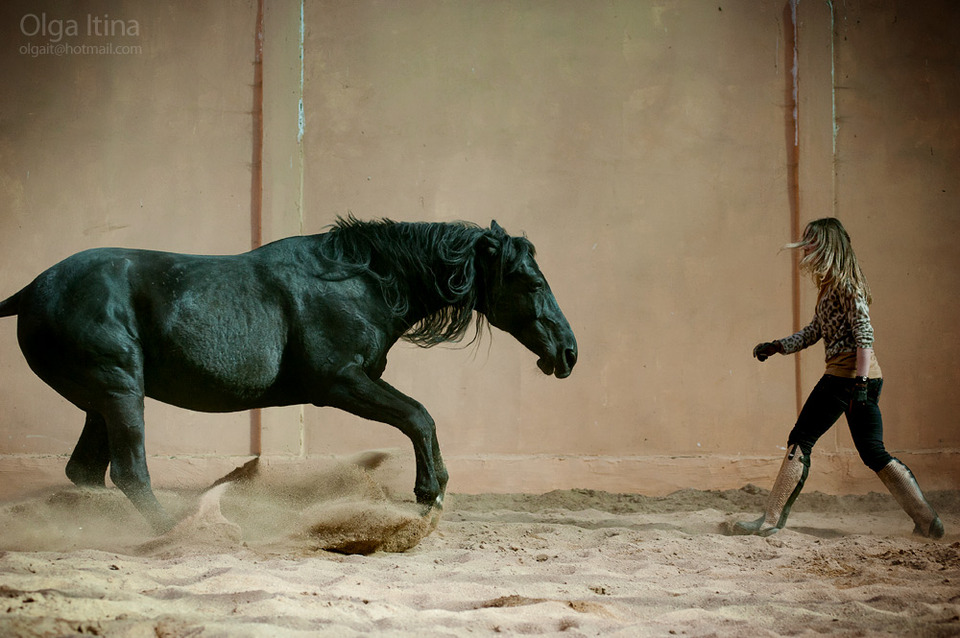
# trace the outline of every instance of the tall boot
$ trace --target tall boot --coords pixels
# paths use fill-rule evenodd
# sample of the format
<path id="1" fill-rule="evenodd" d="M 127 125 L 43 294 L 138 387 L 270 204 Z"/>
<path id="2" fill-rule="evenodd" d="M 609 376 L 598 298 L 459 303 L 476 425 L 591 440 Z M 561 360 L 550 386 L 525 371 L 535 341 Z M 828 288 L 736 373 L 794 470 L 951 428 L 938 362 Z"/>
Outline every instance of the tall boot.
<path id="1" fill-rule="evenodd" d="M 804 454 L 798 445 L 793 445 L 787 452 L 767 501 L 763 515 L 755 521 L 738 522 L 733 525 L 732 533 L 740 535 L 753 535 L 768 536 L 784 528 L 792 505 L 801 491 L 808 474 L 810 465 L 810 457 Z"/>
<path id="2" fill-rule="evenodd" d="M 914 533 L 926 537 L 938 539 L 944 535 L 944 527 L 937 513 L 925 498 L 913 474 L 908 467 L 899 460 L 895 458 L 876 473 L 899 504 L 912 519 L 915 523 Z"/>

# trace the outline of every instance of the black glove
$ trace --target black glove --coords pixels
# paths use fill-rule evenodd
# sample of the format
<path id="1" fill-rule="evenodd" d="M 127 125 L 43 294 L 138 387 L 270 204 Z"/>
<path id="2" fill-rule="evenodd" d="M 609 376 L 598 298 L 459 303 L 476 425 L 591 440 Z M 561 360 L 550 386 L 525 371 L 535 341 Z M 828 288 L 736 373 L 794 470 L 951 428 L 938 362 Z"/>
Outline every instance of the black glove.
<path id="1" fill-rule="evenodd" d="M 856 377 L 853 388 L 851 398 L 851 407 L 867 403 L 868 399 L 868 377 L 862 376 L 860 377 Z"/>
<path id="2" fill-rule="evenodd" d="M 782 345 L 778 342 L 766 342 L 757 345 L 753 351 L 753 356 L 762 362 L 774 354 L 782 353 Z"/>

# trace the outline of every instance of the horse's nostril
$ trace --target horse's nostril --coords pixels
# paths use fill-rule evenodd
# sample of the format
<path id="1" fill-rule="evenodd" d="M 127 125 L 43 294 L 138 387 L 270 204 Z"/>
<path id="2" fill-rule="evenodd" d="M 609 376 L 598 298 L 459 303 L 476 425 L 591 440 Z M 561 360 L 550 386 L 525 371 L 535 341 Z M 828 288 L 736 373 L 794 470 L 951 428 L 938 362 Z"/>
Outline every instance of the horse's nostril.
<path id="1" fill-rule="evenodd" d="M 576 350 L 567 348 L 564 352 L 564 359 L 566 364 L 568 368 L 572 368 L 576 364 L 577 360 L 577 354 Z"/>

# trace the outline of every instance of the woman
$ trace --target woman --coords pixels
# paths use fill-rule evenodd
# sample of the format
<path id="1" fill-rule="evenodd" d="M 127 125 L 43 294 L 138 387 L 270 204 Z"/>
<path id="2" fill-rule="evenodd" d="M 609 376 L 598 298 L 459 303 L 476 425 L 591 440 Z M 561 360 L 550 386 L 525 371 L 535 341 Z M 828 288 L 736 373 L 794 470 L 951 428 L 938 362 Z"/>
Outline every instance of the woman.
<path id="1" fill-rule="evenodd" d="M 882 439 L 882 420 L 878 402 L 883 382 L 880 368 L 873 350 L 874 336 L 869 316 L 870 290 L 853 251 L 848 233 L 837 218 L 824 218 L 812 222 L 806 227 L 802 240 L 786 247 L 803 249 L 801 269 L 811 275 L 819 290 L 814 319 L 809 325 L 790 337 L 757 345 L 752 353 L 761 363 L 774 354 L 793 354 L 823 339 L 826 353 L 826 371 L 807 399 L 788 438 L 786 455 L 768 499 L 763 516 L 755 521 L 735 523 L 734 533 L 768 535 L 784 527 L 792 504 L 799 494 L 809 471 L 812 448 L 820 438 L 844 413 L 860 458 L 872 469 L 915 523 L 914 533 L 939 539 L 945 532 L 936 512 L 927 501 L 909 468 L 886 452 Z"/>

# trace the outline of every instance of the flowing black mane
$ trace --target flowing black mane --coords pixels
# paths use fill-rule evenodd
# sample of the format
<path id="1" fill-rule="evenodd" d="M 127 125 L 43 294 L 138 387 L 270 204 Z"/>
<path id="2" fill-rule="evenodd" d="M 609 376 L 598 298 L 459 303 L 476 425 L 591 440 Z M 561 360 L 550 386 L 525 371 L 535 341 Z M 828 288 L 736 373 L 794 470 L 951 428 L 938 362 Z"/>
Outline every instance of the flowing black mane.
<path id="1" fill-rule="evenodd" d="M 490 230 L 465 222 L 441 223 L 380 221 L 361 221 L 351 216 L 337 220 L 321 245 L 321 254 L 326 260 L 337 263 L 343 278 L 364 272 L 378 281 L 385 298 L 395 316 L 402 317 L 426 311 L 426 316 L 417 322 L 403 335 L 403 339 L 422 347 L 430 347 L 444 342 L 461 341 L 469 328 L 479 303 L 488 308 L 490 300 L 482 296 L 492 294 L 492 286 L 482 286 L 482 278 L 491 276 L 498 279 L 515 268 L 525 256 L 534 254 L 534 246 L 525 237 L 511 237 L 495 224 Z M 484 325 L 484 316 L 477 314 L 475 340 Z M 489 256 L 488 261 L 478 262 L 478 252 L 485 250 Z M 492 272 L 483 272 L 485 263 L 493 264 Z"/>

